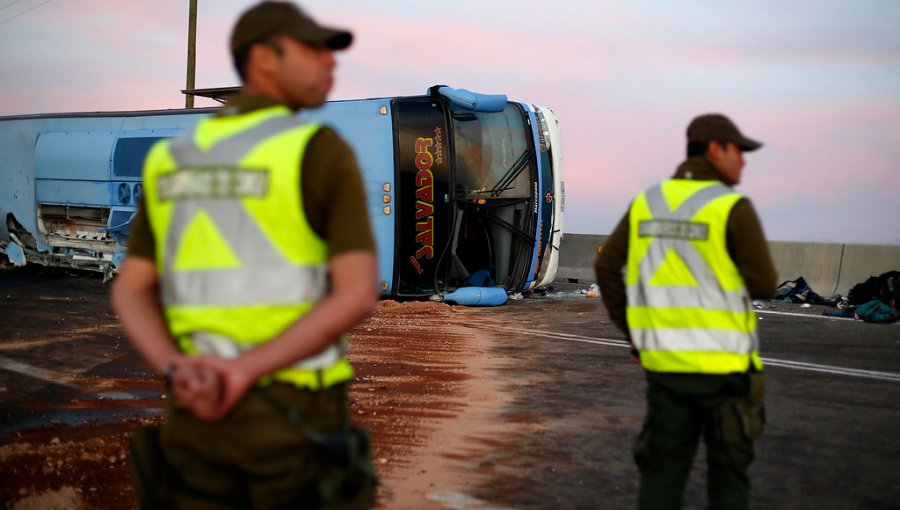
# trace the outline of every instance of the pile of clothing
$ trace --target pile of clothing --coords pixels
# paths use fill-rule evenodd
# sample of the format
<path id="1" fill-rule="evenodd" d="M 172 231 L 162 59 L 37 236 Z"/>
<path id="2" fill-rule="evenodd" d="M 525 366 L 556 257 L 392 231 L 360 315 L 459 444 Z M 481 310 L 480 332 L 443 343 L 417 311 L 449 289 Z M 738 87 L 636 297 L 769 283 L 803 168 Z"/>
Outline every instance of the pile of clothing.
<path id="1" fill-rule="evenodd" d="M 799 277 L 798 279 L 784 282 L 778 286 L 773 299 L 778 302 L 789 303 L 804 303 L 826 305 L 840 308 L 844 308 L 847 300 L 844 297 L 837 294 L 828 299 L 814 292 L 810 286 L 803 277 Z"/>
<path id="2" fill-rule="evenodd" d="M 851 306 L 855 306 L 855 316 L 867 322 L 888 323 L 896 322 L 900 317 L 900 271 L 890 271 L 877 276 L 873 276 L 851 288 L 848 295 L 848 301 Z"/>
<path id="3" fill-rule="evenodd" d="M 848 317 L 874 323 L 892 323 L 900 320 L 900 271 L 890 271 L 880 275 L 871 277 L 864 281 L 853 286 L 846 297 L 837 294 L 829 298 L 825 298 L 814 292 L 803 277 L 780 284 L 776 290 L 774 300 L 781 302 L 817 304 L 835 307 L 838 311 L 824 311 L 824 315 L 835 317 Z"/>

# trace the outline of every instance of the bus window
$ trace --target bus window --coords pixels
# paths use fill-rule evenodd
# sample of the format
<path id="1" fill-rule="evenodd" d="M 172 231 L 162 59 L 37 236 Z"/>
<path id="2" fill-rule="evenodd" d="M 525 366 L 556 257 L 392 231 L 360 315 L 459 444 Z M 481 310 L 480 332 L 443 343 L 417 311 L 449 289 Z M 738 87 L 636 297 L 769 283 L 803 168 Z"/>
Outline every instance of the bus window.
<path id="1" fill-rule="evenodd" d="M 522 290 L 528 277 L 535 243 L 534 237 L 535 215 L 532 205 L 532 194 L 537 177 L 532 134 L 523 110 L 519 105 L 510 102 L 502 112 L 469 112 L 453 105 L 453 153 L 455 157 L 455 204 L 458 217 L 458 228 L 454 235 L 457 249 L 450 259 L 463 277 L 487 268 L 495 284 L 510 290 Z"/>
<path id="2" fill-rule="evenodd" d="M 489 273 L 492 283 L 510 290 L 522 290 L 526 283 L 533 256 L 535 216 L 532 205 L 532 191 L 537 178 L 532 137 L 522 107 L 510 102 L 501 112 L 475 112 L 451 105 L 452 149 L 454 158 L 453 237 L 446 271 L 447 281 L 452 285 L 485 285 L 484 281 L 470 281 L 470 275 Z"/>
<path id="3" fill-rule="evenodd" d="M 530 197 L 531 192 L 529 172 L 522 172 L 528 167 L 523 160 L 529 157 L 531 132 L 526 130 L 520 108 L 514 104 L 508 104 L 504 112 L 492 113 L 461 111 L 459 107 L 453 106 L 453 152 L 455 156 L 455 188 L 459 199 L 473 199 Z"/>
<path id="4" fill-rule="evenodd" d="M 398 293 L 402 295 L 427 295 L 468 285 L 499 285 L 512 290 L 521 290 L 529 274 L 535 242 L 536 215 L 533 209 L 533 197 L 537 176 L 532 133 L 523 109 L 515 103 L 508 103 L 502 111 L 492 112 L 471 111 L 434 97 L 398 99 L 395 103 L 397 110 L 401 217 L 399 221 L 400 245 Z M 469 281 L 474 274 L 490 276 L 489 280 Z"/>

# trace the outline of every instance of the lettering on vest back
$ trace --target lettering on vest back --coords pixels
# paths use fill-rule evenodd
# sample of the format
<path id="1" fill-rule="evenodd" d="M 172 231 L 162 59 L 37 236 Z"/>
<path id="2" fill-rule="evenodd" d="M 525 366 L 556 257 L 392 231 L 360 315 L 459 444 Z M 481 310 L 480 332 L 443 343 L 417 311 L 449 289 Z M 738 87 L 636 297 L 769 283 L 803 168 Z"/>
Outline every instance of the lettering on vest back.
<path id="1" fill-rule="evenodd" d="M 709 225 L 705 223 L 694 222 L 681 220 L 643 220 L 639 222 L 639 237 L 649 237 L 694 240 L 707 240 L 709 233 Z"/>
<path id="2" fill-rule="evenodd" d="M 269 179 L 268 171 L 264 169 L 244 169 L 227 166 L 215 166 L 213 167 L 197 167 L 181 168 L 172 173 L 159 176 L 157 180 L 159 199 L 163 201 L 178 199 L 265 197 L 268 191 Z"/>

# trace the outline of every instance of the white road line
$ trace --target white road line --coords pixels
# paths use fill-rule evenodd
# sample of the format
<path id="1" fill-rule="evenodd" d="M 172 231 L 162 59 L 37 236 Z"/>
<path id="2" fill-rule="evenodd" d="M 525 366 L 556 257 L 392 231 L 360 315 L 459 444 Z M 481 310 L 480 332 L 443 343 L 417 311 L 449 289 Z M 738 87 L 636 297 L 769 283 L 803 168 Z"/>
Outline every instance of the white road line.
<path id="1" fill-rule="evenodd" d="M 762 358 L 763 362 L 769 366 L 826 373 L 837 375 L 841 375 L 889 381 L 900 382 L 900 373 L 876 371 L 850 368 L 770 358 Z M 502 331 L 527 335 L 539 336 L 548 338 L 609 346 L 630 348 L 629 343 L 624 340 L 592 337 L 565 333 L 556 333 L 505 327 Z"/>
<path id="2" fill-rule="evenodd" d="M 841 320 L 856 321 L 856 319 L 849 317 L 835 317 L 823 315 L 806 314 L 794 312 L 782 312 L 778 311 L 758 310 L 753 310 L 757 313 L 764 314 L 800 317 L 807 318 L 820 319 Z"/>
<path id="3" fill-rule="evenodd" d="M 75 375 L 44 369 L 27 364 L 5 357 L 0 357 L 0 369 L 4 369 L 10 371 L 26 375 L 35 378 L 55 383 L 75 389 L 80 389 L 73 382 Z"/>
<path id="4" fill-rule="evenodd" d="M 859 377 L 900 382 L 900 374 L 896 373 L 875 371 L 840 367 L 833 366 L 766 358 L 761 358 L 766 365 L 773 366 L 778 366 L 784 368 L 792 368 L 804 370 Z"/>
<path id="5" fill-rule="evenodd" d="M 630 344 L 625 340 L 601 338 L 589 337 L 574 334 L 545 332 L 534 330 L 519 329 L 506 327 L 500 330 L 527 335 L 542 336 L 542 337 L 558 339 L 610 346 L 630 348 Z"/>

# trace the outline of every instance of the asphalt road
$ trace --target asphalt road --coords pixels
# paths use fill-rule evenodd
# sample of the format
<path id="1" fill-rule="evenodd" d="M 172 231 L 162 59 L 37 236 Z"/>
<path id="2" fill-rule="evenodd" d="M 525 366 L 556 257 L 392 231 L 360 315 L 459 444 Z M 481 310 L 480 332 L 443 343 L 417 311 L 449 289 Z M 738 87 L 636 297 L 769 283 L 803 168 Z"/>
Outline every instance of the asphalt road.
<path id="1" fill-rule="evenodd" d="M 540 298 L 525 299 L 492 309 L 469 309 L 459 315 L 477 338 L 480 356 L 497 362 L 468 374 L 477 386 L 480 378 L 504 395 L 496 409 L 485 415 L 496 421 L 492 435 L 460 436 L 466 454 L 440 453 L 447 461 L 437 464 L 437 470 L 477 471 L 453 491 L 432 491 L 418 508 L 634 508 L 638 477 L 629 450 L 643 418 L 643 373 L 630 359 L 621 334 L 609 323 L 601 300 L 564 292 Z M 757 460 L 751 469 L 752 508 L 871 509 L 900 507 L 900 327 L 821 317 L 821 308 L 802 309 L 797 305 L 769 305 L 759 313 L 763 357 L 766 362 L 768 426 L 757 444 Z M 140 405 L 141 399 L 157 391 L 148 373 L 125 342 L 108 307 L 107 286 L 95 277 L 44 271 L 0 270 L 0 446 L 37 426 L 67 424 L 76 426 L 156 413 L 159 407 Z M 685 498 L 685 508 L 705 508 L 703 450 L 701 446 Z M 85 394 L 116 405 L 83 405 Z M 428 330 L 429 313 L 416 315 Z M 82 405 L 72 406 L 72 395 L 81 395 Z M 440 432 L 433 433 L 430 443 L 441 443 Z M 443 478 L 453 480 L 462 475 L 444 472 Z M 404 490 L 401 482 L 394 482 L 393 492 Z M 119 386 L 108 381 L 131 382 Z"/>
<path id="2" fill-rule="evenodd" d="M 867 509 L 900 507 L 900 324 L 882 325 L 821 317 L 822 307 L 803 309 L 798 305 L 770 304 L 758 314 L 766 376 L 767 429 L 757 444 L 757 460 L 750 470 L 753 489 L 752 508 Z M 625 361 L 626 348 L 614 342 L 624 338 L 609 322 L 602 306 L 579 310 L 581 301 L 564 299 L 525 305 L 505 319 L 510 329 L 528 331 L 529 344 L 510 344 L 507 350 L 540 349 L 535 365 L 518 367 L 524 372 L 539 370 L 559 374 L 550 384 L 537 384 L 521 392 L 510 408 L 535 409 L 562 417 L 552 431 L 566 430 L 571 418 L 590 409 L 594 431 L 587 435 L 572 431 L 547 442 L 547 437 L 535 437 L 524 449 L 539 452 L 540 459 L 575 457 L 578 468 L 555 473 L 552 464 L 543 470 L 544 475 L 510 492 L 509 502 L 521 508 L 634 508 L 638 474 L 631 463 L 631 443 L 639 429 L 643 409 L 643 374 Z M 701 446 L 684 500 L 686 508 L 705 508 L 705 471 Z M 574 483 L 584 487 L 579 504 L 570 504 L 564 498 L 548 506 L 529 494 L 548 495 L 559 487 Z M 558 356 L 558 350 L 577 351 L 581 358 L 572 365 L 570 356 Z"/>

